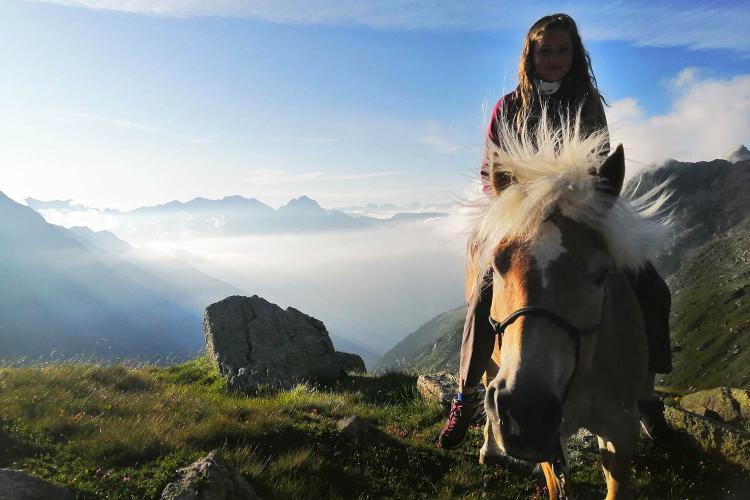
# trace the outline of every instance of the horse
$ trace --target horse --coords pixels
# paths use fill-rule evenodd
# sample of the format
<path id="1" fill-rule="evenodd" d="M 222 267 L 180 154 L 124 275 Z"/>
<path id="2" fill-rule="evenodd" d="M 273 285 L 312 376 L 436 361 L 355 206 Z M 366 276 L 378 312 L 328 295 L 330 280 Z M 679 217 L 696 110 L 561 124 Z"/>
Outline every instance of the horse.
<path id="1" fill-rule="evenodd" d="M 504 455 L 541 464 L 551 500 L 569 497 L 567 440 L 582 427 L 598 436 L 600 459 L 607 485 L 607 499 L 632 499 L 629 465 L 637 449 L 639 434 L 639 398 L 653 387 L 647 367 L 648 352 L 643 317 L 628 277 L 657 255 L 665 236 L 669 218 L 657 220 L 669 196 L 663 185 L 634 200 L 621 195 L 626 163 L 622 144 L 610 155 L 607 132 L 584 133 L 579 114 L 565 117 L 563 126 L 554 130 L 549 119 L 542 119 L 534 131 L 517 133 L 507 125 L 499 129 L 500 145 L 488 144 L 491 183 L 496 195 L 480 201 L 469 240 L 467 267 L 467 299 L 476 294 L 491 280 L 493 287 L 490 320 L 497 335 L 491 363 L 485 375 L 485 408 L 487 416 L 479 462 L 486 463 Z"/>

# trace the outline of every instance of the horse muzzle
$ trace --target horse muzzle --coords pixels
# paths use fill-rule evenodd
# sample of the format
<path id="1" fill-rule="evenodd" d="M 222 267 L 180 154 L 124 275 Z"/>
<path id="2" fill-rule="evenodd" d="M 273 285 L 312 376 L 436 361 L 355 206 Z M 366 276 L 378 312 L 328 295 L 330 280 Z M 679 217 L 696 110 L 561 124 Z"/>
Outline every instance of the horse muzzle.
<path id="1" fill-rule="evenodd" d="M 559 430 L 561 422 L 562 405 L 554 396 L 541 389 L 522 391 L 512 391 L 497 388 L 495 380 L 488 387 L 485 398 L 485 406 L 488 420 L 494 428 L 494 435 L 499 437 L 499 446 L 507 454 L 518 459 L 534 462 L 548 461 L 559 447 Z"/>

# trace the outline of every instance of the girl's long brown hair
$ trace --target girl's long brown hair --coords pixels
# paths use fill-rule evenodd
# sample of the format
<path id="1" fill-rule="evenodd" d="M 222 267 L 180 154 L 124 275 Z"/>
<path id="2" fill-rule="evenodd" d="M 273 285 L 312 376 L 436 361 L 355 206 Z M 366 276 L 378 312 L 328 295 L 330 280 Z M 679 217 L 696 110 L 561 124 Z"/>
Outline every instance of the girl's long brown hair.
<path id="1" fill-rule="evenodd" d="M 591 65 L 590 57 L 583 44 L 575 22 L 569 15 L 558 13 L 540 19 L 532 25 L 525 39 L 518 70 L 519 85 L 518 89 L 521 106 L 515 117 L 516 128 L 520 130 L 526 118 L 531 113 L 536 91 L 534 85 L 534 60 L 535 42 L 541 38 L 546 30 L 561 30 L 566 31 L 570 34 L 573 46 L 573 58 L 571 67 L 565 79 L 570 81 L 570 86 L 573 91 L 572 96 L 577 104 L 585 99 L 584 107 L 594 106 L 595 99 L 599 98 L 606 104 L 605 100 L 598 91 L 597 83 Z"/>

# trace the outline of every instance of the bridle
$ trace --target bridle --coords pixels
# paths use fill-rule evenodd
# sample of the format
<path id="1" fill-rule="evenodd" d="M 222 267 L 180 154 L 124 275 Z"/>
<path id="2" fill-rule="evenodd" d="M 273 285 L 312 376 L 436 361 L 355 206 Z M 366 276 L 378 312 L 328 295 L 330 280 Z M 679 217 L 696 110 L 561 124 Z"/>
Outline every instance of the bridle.
<path id="1" fill-rule="evenodd" d="M 540 316 L 547 319 L 565 331 L 575 343 L 575 362 L 573 372 L 566 385 L 561 404 L 564 404 L 567 399 L 568 393 L 576 374 L 580 358 L 581 336 L 595 331 L 599 328 L 600 324 L 585 329 L 581 329 L 573 325 L 564 318 L 552 311 L 546 308 L 530 306 L 521 308 L 513 312 L 504 320 L 498 323 L 490 316 L 489 321 L 496 334 L 502 338 L 507 328 L 517 320 L 520 316 Z"/>

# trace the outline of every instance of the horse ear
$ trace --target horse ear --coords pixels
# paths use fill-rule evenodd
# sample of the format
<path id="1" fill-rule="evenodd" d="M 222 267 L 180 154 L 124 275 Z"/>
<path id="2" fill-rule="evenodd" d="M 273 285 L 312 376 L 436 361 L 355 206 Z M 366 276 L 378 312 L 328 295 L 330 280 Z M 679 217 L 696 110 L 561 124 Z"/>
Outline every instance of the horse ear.
<path id="1" fill-rule="evenodd" d="M 604 192 L 615 197 L 619 196 L 623 186 L 624 180 L 625 167 L 623 147 L 621 143 L 612 154 L 606 158 L 600 166 L 597 174 L 600 180 L 597 188 L 600 192 Z"/>

